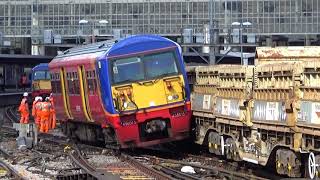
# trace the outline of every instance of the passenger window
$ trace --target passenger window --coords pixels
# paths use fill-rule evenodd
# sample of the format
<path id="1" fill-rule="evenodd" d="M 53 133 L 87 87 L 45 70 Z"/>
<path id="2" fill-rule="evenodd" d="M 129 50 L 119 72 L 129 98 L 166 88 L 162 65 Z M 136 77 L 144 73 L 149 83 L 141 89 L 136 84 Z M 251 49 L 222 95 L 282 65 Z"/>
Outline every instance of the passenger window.
<path id="1" fill-rule="evenodd" d="M 74 94 L 80 94 L 80 89 L 78 76 L 77 72 L 73 72 L 73 82 L 74 90 Z"/>
<path id="2" fill-rule="evenodd" d="M 70 94 L 74 94 L 73 81 L 70 71 L 69 73 L 68 71 L 67 75 L 67 79 L 68 93 Z"/>
<path id="3" fill-rule="evenodd" d="M 61 93 L 61 85 L 59 73 L 51 73 L 51 82 L 52 92 L 55 93 Z"/>
<path id="4" fill-rule="evenodd" d="M 95 77 L 94 73 L 96 72 L 92 71 L 88 71 L 86 72 L 87 76 L 87 80 L 88 88 L 89 95 L 94 95 L 96 90 L 97 85 L 96 83 L 96 79 L 93 77 Z"/>
<path id="5" fill-rule="evenodd" d="M 60 75 L 58 72 L 56 75 L 56 81 L 57 79 L 56 83 L 57 93 L 61 93 L 61 82 Z"/>

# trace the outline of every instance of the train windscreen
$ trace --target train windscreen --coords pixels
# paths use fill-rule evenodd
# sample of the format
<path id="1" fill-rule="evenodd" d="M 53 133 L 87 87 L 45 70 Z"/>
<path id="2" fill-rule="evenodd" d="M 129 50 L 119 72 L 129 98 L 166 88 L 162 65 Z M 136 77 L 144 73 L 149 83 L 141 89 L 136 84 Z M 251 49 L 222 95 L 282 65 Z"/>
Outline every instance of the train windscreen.
<path id="1" fill-rule="evenodd" d="M 113 79 L 113 84 L 133 82 L 143 80 L 150 80 L 180 73 L 177 64 L 177 59 L 174 52 L 170 51 L 171 52 L 164 52 L 153 54 L 144 55 L 131 57 L 128 58 L 116 59 L 112 61 L 112 67 L 111 72 Z"/>
<path id="2" fill-rule="evenodd" d="M 35 71 L 33 75 L 33 80 L 50 80 L 50 73 L 47 71 Z"/>

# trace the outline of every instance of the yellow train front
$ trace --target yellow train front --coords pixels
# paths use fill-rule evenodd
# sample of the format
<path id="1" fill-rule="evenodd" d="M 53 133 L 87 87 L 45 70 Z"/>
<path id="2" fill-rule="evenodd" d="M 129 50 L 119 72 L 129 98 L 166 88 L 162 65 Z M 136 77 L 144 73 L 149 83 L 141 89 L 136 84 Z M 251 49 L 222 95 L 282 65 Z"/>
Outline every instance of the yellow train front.
<path id="1" fill-rule="evenodd" d="M 52 85 L 56 106 L 57 118 L 63 120 L 63 128 L 65 133 L 83 141 L 94 142 L 102 141 L 107 145 L 116 145 L 121 148 L 136 147 L 142 147 L 189 138 L 191 113 L 190 94 L 180 47 L 172 41 L 159 36 L 147 35 L 140 35 L 127 38 L 119 42 L 102 42 L 70 50 L 56 57 L 49 65 L 52 76 Z"/>
<path id="2" fill-rule="evenodd" d="M 32 96 L 33 98 L 37 96 L 48 95 L 51 93 L 50 72 L 49 74 L 49 72 L 47 63 L 41 63 L 33 68 L 32 71 Z"/>

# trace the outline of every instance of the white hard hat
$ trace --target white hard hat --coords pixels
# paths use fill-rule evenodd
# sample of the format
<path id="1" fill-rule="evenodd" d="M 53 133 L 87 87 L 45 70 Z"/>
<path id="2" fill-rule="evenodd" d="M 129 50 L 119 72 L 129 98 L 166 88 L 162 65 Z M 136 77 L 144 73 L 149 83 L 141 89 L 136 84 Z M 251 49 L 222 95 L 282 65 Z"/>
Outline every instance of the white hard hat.
<path id="1" fill-rule="evenodd" d="M 50 99 L 51 98 L 47 97 L 45 99 L 46 101 Z"/>
<path id="2" fill-rule="evenodd" d="M 35 97 L 35 101 L 39 101 L 41 98 L 42 97 L 39 96 Z"/>
<path id="3" fill-rule="evenodd" d="M 39 97 L 39 100 L 42 101 L 42 97 Z"/>
<path id="4" fill-rule="evenodd" d="M 25 92 L 24 91 L 23 96 L 28 96 L 28 94 L 29 93 Z"/>

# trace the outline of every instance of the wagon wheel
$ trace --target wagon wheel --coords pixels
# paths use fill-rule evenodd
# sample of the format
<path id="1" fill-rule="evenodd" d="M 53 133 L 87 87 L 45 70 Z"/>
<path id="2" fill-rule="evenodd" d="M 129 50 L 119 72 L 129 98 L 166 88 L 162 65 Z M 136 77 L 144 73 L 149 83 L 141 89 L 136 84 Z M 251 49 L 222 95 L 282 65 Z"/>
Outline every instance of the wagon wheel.
<path id="1" fill-rule="evenodd" d="M 225 153 L 225 145 L 223 136 L 220 137 L 221 151 L 221 155 L 224 155 Z"/>
<path id="2" fill-rule="evenodd" d="M 309 172 L 309 176 L 312 180 L 315 176 L 316 172 L 316 166 L 315 157 L 313 152 L 310 152 L 308 160 L 308 168 Z"/>
<path id="3" fill-rule="evenodd" d="M 232 138 L 227 138 L 226 141 L 226 155 L 227 159 L 233 160 L 235 161 L 239 160 L 238 152 L 238 148 L 237 147 L 234 139 Z"/>
<path id="4" fill-rule="evenodd" d="M 217 155 L 223 155 L 224 153 L 224 141 L 222 136 L 221 136 L 216 132 L 210 132 L 208 136 L 209 150 L 210 153 L 213 153 Z"/>

